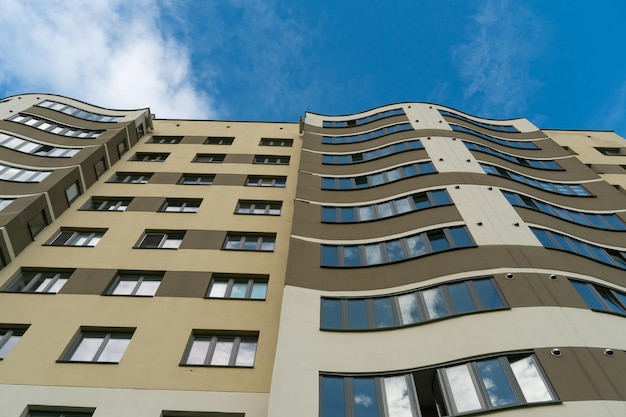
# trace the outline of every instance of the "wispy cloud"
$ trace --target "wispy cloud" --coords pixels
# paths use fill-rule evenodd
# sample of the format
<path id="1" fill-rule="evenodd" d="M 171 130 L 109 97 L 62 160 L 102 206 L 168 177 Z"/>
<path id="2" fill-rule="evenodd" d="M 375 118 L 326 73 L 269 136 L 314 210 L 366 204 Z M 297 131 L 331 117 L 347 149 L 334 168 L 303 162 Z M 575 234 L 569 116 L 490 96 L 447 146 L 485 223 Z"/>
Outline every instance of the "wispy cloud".
<path id="1" fill-rule="evenodd" d="M 3 29 L 3 35 L 0 39 L 0 87 L 11 94 L 35 91 L 56 93 L 80 99 L 100 106 L 116 108 L 136 108 L 149 107 L 158 117 L 177 118 L 209 118 L 218 116 L 213 97 L 195 85 L 190 64 L 190 51 L 181 43 L 161 30 L 159 23 L 161 5 L 155 0 L 122 0 L 74 1 L 52 0 L 43 1 L 27 0 L 3 0 L 0 6 L 0 25 Z"/>
<path id="2" fill-rule="evenodd" d="M 471 23 L 467 29 L 467 41 L 452 47 L 453 60 L 458 70 L 460 78 L 465 85 L 464 97 L 474 103 L 472 110 L 482 116 L 493 117 L 510 117 L 517 116 L 523 112 L 530 97 L 541 88 L 541 83 L 530 74 L 531 64 L 539 57 L 547 35 L 538 17 L 516 2 L 508 1 L 489 1 L 482 4 L 476 15 L 471 17 Z"/>

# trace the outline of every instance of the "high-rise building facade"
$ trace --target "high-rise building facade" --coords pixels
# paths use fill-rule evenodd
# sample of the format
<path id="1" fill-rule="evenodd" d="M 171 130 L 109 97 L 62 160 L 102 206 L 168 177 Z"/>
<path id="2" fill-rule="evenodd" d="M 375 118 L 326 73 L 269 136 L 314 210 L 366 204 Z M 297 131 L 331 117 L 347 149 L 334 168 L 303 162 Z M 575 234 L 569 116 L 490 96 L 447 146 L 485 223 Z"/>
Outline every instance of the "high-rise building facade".
<path id="1" fill-rule="evenodd" d="M 110 110 L 51 94 L 24 94 L 0 102 L 0 415 L 22 417 L 242 417 L 415 417 L 475 415 L 522 416 L 625 416 L 626 404 L 626 141 L 610 131 L 541 130 L 525 119 L 491 121 L 436 104 L 400 103 L 342 117 L 308 113 L 300 123 L 284 123 L 154 119 L 148 110 Z"/>

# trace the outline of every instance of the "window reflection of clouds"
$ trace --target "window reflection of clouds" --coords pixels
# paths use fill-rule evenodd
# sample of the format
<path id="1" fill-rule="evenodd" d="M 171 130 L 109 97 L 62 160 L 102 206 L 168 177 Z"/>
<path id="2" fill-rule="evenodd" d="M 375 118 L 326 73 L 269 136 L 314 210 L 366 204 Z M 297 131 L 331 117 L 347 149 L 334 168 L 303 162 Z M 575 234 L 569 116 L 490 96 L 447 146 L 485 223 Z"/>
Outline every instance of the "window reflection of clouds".
<path id="1" fill-rule="evenodd" d="M 449 315 L 440 289 L 438 288 L 433 288 L 422 292 L 424 299 L 429 316 L 432 319 Z"/>
<path id="2" fill-rule="evenodd" d="M 389 416 L 394 417 L 413 417 L 414 415 L 413 410 L 412 412 L 409 396 L 409 388 L 407 384 L 407 380 L 405 376 L 398 376 L 394 377 L 389 377 L 384 379 L 384 383 L 386 402 Z"/>
<path id="3" fill-rule="evenodd" d="M 444 372 L 448 382 L 456 409 L 458 413 L 475 410 L 482 408 L 479 398 L 472 380 L 468 366 L 465 364 L 444 369 Z"/>
<path id="4" fill-rule="evenodd" d="M 554 400 L 552 396 L 539 372 L 532 356 L 529 356 L 509 363 L 519 385 L 527 402 L 537 402 Z"/>
<path id="5" fill-rule="evenodd" d="M 397 297 L 403 324 L 409 324 L 418 322 L 421 320 L 419 308 L 416 295 L 412 293 L 411 294 L 407 294 Z"/>
<path id="6" fill-rule="evenodd" d="M 489 360 L 481 361 L 477 363 L 478 369 L 492 406 L 500 406 L 510 404 L 514 404 L 516 400 L 499 361 L 498 359 L 491 359 Z"/>

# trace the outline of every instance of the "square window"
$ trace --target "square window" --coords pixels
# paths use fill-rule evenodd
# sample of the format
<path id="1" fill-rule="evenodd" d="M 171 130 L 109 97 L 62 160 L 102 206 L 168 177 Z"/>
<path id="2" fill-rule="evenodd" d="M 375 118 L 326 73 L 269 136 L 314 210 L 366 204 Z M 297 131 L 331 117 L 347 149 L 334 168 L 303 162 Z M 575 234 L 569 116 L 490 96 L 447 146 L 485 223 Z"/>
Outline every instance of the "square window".
<path id="1" fill-rule="evenodd" d="M 154 136 L 147 142 L 151 143 L 164 144 L 179 144 L 182 140 L 183 136 Z"/>
<path id="2" fill-rule="evenodd" d="M 107 168 L 106 165 L 104 158 L 95 163 L 94 165 L 94 169 L 96 176 L 96 178 L 100 178 Z"/>
<path id="3" fill-rule="evenodd" d="M 68 280 L 72 273 L 73 272 L 65 270 L 31 271 L 26 271 L 22 270 L 16 279 L 15 279 L 6 287 L 5 291 L 10 292 L 37 293 L 43 293 L 54 294 L 58 293 Z"/>
<path id="4" fill-rule="evenodd" d="M 282 201 L 270 201 L 248 200 L 239 200 L 235 213 L 238 214 L 265 215 L 280 215 L 282 207 Z"/>
<path id="5" fill-rule="evenodd" d="M 185 232 L 183 231 L 150 232 L 146 231 L 137 247 L 137 248 L 148 249 L 178 249 L 182 242 Z"/>
<path id="6" fill-rule="evenodd" d="M 131 161 L 152 162 L 164 162 L 170 154 L 168 153 L 164 153 L 144 152 L 138 152 L 132 157 Z"/>
<path id="7" fill-rule="evenodd" d="M 68 352 L 64 355 L 60 361 L 67 362 L 111 363 L 119 363 L 129 343 L 134 332 L 134 329 L 116 329 L 101 331 L 96 329 L 82 328 L 76 341 L 71 346 Z"/>
<path id="8" fill-rule="evenodd" d="M 614 147 L 596 147 L 595 149 L 604 155 L 609 156 L 615 156 L 626 155 L 626 152 L 622 152 L 624 148 Z"/>
<path id="9" fill-rule="evenodd" d="M 291 139 L 284 139 L 266 138 L 262 138 L 260 141 L 259 146 L 275 146 L 292 147 L 293 145 L 293 140 Z"/>
<path id="10" fill-rule="evenodd" d="M 202 199 L 167 199 L 160 211 L 163 212 L 191 213 L 197 213 L 199 209 Z"/>
<path id="11" fill-rule="evenodd" d="M 13 327 L 15 326 L 8 327 L 4 327 L 0 325 L 0 360 L 4 359 L 6 356 L 22 337 L 26 330 L 28 326 Z"/>
<path id="12" fill-rule="evenodd" d="M 249 299 L 265 300 L 268 282 L 268 276 L 257 275 L 251 276 L 245 275 L 215 274 L 212 280 L 207 294 L 207 298 Z"/>
<path id="13" fill-rule="evenodd" d="M 258 338 L 258 334 L 243 335 L 239 335 L 227 333 L 213 334 L 205 334 L 196 331 L 193 335 L 182 362 L 183 365 L 211 366 L 246 367 L 253 367 L 256 351 Z"/>
<path id="14" fill-rule="evenodd" d="M 77 199 L 80 194 L 81 194 L 80 189 L 78 182 L 79 181 L 76 181 L 65 190 L 65 193 L 68 204 L 70 204 Z"/>
<path id="15" fill-rule="evenodd" d="M 132 198 L 103 198 L 93 197 L 86 205 L 82 207 L 82 210 L 110 211 L 125 211 L 132 200 Z"/>
<path id="16" fill-rule="evenodd" d="M 162 273 L 143 274 L 125 273 L 120 273 L 108 293 L 111 295 L 118 295 L 141 296 L 151 297 L 155 295 L 159 287 L 163 277 Z"/>
<path id="17" fill-rule="evenodd" d="M 210 145 L 232 145 L 233 141 L 234 141 L 234 137 L 207 137 L 207 138 L 204 143 Z"/>
<path id="18" fill-rule="evenodd" d="M 193 162 L 204 163 L 220 163 L 224 162 L 225 156 L 227 155 L 223 154 L 197 154 L 193 161 Z"/>
<path id="19" fill-rule="evenodd" d="M 180 181 L 180 184 L 187 185 L 210 185 L 214 182 L 215 175 L 209 174 L 183 174 Z"/>
<path id="20" fill-rule="evenodd" d="M 48 224 L 44 211 L 42 210 L 36 215 L 28 222 L 28 227 L 33 241 L 37 236 Z"/>
<path id="21" fill-rule="evenodd" d="M 260 251 L 274 251 L 276 234 L 250 234 L 228 233 L 223 249 L 228 250 Z"/>
<path id="22" fill-rule="evenodd" d="M 52 239 L 48 244 L 52 246 L 70 246 L 93 247 L 99 242 L 107 229 L 98 229 L 96 230 L 63 230 Z"/>

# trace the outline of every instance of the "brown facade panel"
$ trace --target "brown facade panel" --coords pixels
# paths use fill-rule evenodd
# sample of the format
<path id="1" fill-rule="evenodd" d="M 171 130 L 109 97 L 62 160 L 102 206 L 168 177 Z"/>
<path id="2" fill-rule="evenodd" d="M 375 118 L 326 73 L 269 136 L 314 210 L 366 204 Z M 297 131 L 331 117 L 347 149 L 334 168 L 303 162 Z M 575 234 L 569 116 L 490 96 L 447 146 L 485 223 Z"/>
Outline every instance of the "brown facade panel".
<path id="1" fill-rule="evenodd" d="M 195 272 L 173 271 L 167 271 L 155 296 L 176 297 L 183 297 L 204 298 L 207 292 L 211 278 L 211 273 L 207 272 Z"/>
<path id="2" fill-rule="evenodd" d="M 165 197 L 135 197 L 132 201 L 128 206 L 126 210 L 129 211 L 156 212 L 159 211 L 165 202 Z"/>
<path id="3" fill-rule="evenodd" d="M 552 270 L 560 276 L 560 271 L 568 271 L 597 277 L 617 285 L 623 285 L 624 270 L 602 264 L 580 256 L 560 251 L 546 249 L 542 247 L 518 246 L 489 246 L 452 250 L 392 264 L 353 268 L 321 268 L 321 244 L 291 238 L 286 283 L 288 285 L 331 291 L 355 291 L 380 289 L 413 284 L 448 275 L 499 268 L 536 268 Z"/>
<path id="4" fill-rule="evenodd" d="M 511 308 L 541 306 L 555 306 L 588 309 L 587 305 L 564 275 L 543 274 L 512 272 L 513 273 L 495 274 L 494 278 L 508 303 Z"/>
<path id="5" fill-rule="evenodd" d="M 586 401 L 603 400 L 626 401 L 626 354 L 622 351 L 616 350 L 613 356 L 608 356 L 603 353 L 603 348 L 567 347 L 559 347 L 562 356 L 553 356 L 550 348 L 534 349 L 540 362 L 561 401 Z"/>
<path id="6" fill-rule="evenodd" d="M 184 136 L 181 141 L 180 143 L 183 144 L 190 144 L 199 145 L 204 144 L 206 140 L 206 136 Z"/>
<path id="7" fill-rule="evenodd" d="M 397 216 L 375 221 L 343 224 L 333 223 L 320 223 L 321 215 L 321 206 L 319 205 L 296 201 L 296 206 L 292 234 L 314 238 L 338 240 L 345 239 L 360 239 L 379 238 L 395 234 L 404 233 L 408 230 L 422 228 L 432 225 L 463 220 L 455 206 L 445 206 L 416 211 Z"/>
<path id="8" fill-rule="evenodd" d="M 200 249 L 217 250 L 221 249 L 226 237 L 226 231 L 212 230 L 187 230 L 182 243 L 179 249 Z"/>
<path id="9" fill-rule="evenodd" d="M 181 177 L 181 173 L 175 172 L 156 172 L 150 177 L 149 184 L 176 184 L 180 181 Z"/>
<path id="10" fill-rule="evenodd" d="M 111 269 L 85 269 L 81 268 L 74 271 L 67 282 L 59 292 L 61 294 L 81 294 L 100 295 L 105 294 L 110 285 L 112 284 L 117 274 L 117 270 Z"/>
<path id="11" fill-rule="evenodd" d="M 213 183 L 215 185 L 238 186 L 244 186 L 247 176 L 242 174 L 217 174 Z"/>
<path id="12" fill-rule="evenodd" d="M 78 168 L 75 167 L 70 170 L 62 170 L 66 175 L 56 181 L 48 191 L 52 207 L 54 212 L 57 217 L 68 208 L 70 203 L 67 198 L 66 191 L 69 187 L 78 182 L 81 194 L 85 192 L 85 190 L 80 180 L 80 173 Z M 48 179 L 53 176 L 51 175 Z"/>
<path id="13" fill-rule="evenodd" d="M 250 154 L 227 154 L 225 158 L 224 163 L 234 163 L 247 164 L 251 164 L 253 163 L 254 155 Z"/>
<path id="14" fill-rule="evenodd" d="M 16 255 L 26 248 L 33 241 L 33 237 L 29 227 L 29 222 L 37 217 L 40 218 L 42 212 L 45 220 L 49 224 L 52 220 L 44 195 L 40 195 L 35 198 L 27 200 L 30 203 L 24 207 L 20 199 L 11 204 L 17 204 L 15 208 L 22 207 L 22 209 L 19 213 L 15 212 L 10 221 L 6 224 L 6 228 L 13 250 Z"/>

